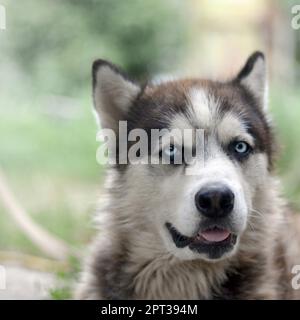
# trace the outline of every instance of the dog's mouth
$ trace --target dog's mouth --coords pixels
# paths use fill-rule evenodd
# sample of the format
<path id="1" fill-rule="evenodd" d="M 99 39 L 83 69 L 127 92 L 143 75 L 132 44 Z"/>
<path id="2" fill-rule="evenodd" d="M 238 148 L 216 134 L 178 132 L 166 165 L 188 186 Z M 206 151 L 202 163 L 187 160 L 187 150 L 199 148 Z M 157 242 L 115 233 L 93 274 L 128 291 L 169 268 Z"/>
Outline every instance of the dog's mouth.
<path id="1" fill-rule="evenodd" d="M 225 252 L 232 250 L 237 241 L 237 235 L 233 233 L 229 230 L 217 225 L 212 226 L 203 230 L 199 230 L 195 236 L 189 237 L 181 234 L 171 223 L 167 222 L 166 226 L 177 248 L 182 248 L 189 247 L 190 249 L 199 253 L 206 253 L 210 259 L 217 259 L 221 257 Z"/>
<path id="2" fill-rule="evenodd" d="M 194 236 L 193 242 L 197 242 L 216 243 L 221 243 L 227 240 L 231 237 L 231 233 L 227 230 L 218 228 L 219 227 L 213 227 L 212 229 L 208 229 L 202 232 L 198 232 L 198 233 L 195 238 Z"/>

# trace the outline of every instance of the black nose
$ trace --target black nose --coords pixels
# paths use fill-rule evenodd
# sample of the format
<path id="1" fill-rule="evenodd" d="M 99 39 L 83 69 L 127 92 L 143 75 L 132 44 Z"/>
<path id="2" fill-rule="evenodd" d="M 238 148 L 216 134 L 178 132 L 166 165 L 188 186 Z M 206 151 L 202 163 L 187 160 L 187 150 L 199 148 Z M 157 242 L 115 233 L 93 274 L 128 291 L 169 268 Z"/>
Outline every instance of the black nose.
<path id="1" fill-rule="evenodd" d="M 195 198 L 195 202 L 196 206 L 200 213 L 208 217 L 213 218 L 219 218 L 227 216 L 233 209 L 234 205 L 234 194 L 230 189 L 225 186 L 213 187 L 207 187 L 202 189 L 196 193 Z"/>

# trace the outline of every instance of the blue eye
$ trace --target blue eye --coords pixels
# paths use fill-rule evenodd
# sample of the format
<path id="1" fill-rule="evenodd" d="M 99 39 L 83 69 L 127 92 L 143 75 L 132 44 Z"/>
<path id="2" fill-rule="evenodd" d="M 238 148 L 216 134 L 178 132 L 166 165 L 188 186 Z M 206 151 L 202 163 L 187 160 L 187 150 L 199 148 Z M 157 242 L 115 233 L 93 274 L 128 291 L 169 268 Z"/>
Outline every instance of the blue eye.
<path id="1" fill-rule="evenodd" d="M 238 154 L 242 156 L 245 155 L 247 155 L 251 149 L 250 145 L 247 143 L 243 141 L 238 141 L 234 143 L 234 151 Z"/>
<path id="2" fill-rule="evenodd" d="M 172 164 L 177 165 L 183 164 L 183 161 L 181 151 L 179 148 L 171 144 L 167 146 L 160 151 L 160 157 L 162 157 L 168 164 Z"/>
<path id="3" fill-rule="evenodd" d="M 164 154 L 171 159 L 173 159 L 178 150 L 174 145 L 171 145 L 169 146 L 164 149 L 163 150 Z"/>

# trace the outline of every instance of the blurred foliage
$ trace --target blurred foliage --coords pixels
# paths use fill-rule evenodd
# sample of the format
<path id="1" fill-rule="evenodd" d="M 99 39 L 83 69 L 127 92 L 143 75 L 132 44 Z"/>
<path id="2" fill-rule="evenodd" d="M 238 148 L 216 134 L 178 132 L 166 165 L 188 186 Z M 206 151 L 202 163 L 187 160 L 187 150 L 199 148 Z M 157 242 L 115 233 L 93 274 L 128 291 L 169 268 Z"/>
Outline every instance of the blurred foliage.
<path id="1" fill-rule="evenodd" d="M 90 84 L 90 71 L 92 61 L 97 58 L 103 58 L 119 64 L 135 77 L 142 78 L 157 71 L 171 70 L 180 55 L 180 50 L 183 46 L 186 28 L 182 9 L 184 2 L 177 0 L 132 0 L 128 1 L 116 0 L 27 0 L 23 2 L 6 0 L 2 2 L 7 6 L 8 25 L 5 35 L 6 41 L 1 43 L 1 51 L 2 57 L 8 57 L 24 75 L 25 79 L 41 90 L 63 94 L 73 94 Z M 7 63 L 6 59 L 2 59 L 2 63 Z"/>
<path id="2" fill-rule="evenodd" d="M 292 206 L 299 210 L 300 208 L 300 172 L 299 167 L 300 151 L 299 146 L 300 128 L 299 124 L 300 114 L 300 92 L 298 88 L 289 87 L 284 89 L 276 87 L 271 88 L 270 103 L 270 111 L 273 119 L 274 131 L 276 135 L 279 147 L 279 151 L 277 164 L 278 172 L 281 177 L 283 187 L 282 192 L 289 201 Z"/>
<path id="3" fill-rule="evenodd" d="M 95 139 L 96 125 L 91 112 L 88 96 L 83 101 L 79 101 L 80 113 L 75 117 L 67 119 L 61 118 L 55 114 L 48 114 L 42 110 L 43 101 L 39 99 L 30 103 L 31 95 L 16 99 L 2 96 L 2 100 L 9 108 L 0 110 L 0 134 L 1 138 L 0 157 L 0 163 L 15 194 L 20 202 L 36 221 L 55 234 L 75 245 L 86 243 L 89 234 L 88 215 L 94 208 L 97 196 L 96 195 L 97 186 L 101 185 L 102 168 L 96 162 L 96 155 L 97 144 Z M 17 249 L 23 252 L 39 253 L 25 236 L 19 231 L 14 222 L 0 206 L 0 249 L 11 250 Z"/>

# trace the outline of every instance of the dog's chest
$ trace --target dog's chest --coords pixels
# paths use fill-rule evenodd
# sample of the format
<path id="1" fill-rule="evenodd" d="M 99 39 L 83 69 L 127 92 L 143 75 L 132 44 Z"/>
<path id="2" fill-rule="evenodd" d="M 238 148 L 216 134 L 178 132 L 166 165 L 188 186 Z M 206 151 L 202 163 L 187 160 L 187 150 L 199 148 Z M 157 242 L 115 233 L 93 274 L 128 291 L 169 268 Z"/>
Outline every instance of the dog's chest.
<path id="1" fill-rule="evenodd" d="M 215 269 L 208 270 L 195 263 L 170 264 L 166 261 L 154 261 L 143 268 L 134 278 L 134 287 L 133 294 L 135 299 L 209 299 L 213 297 L 213 293 L 220 283 L 224 280 L 225 274 L 222 272 L 217 273 Z"/>

